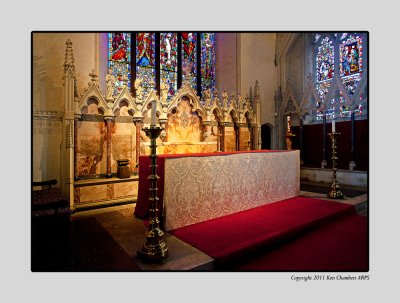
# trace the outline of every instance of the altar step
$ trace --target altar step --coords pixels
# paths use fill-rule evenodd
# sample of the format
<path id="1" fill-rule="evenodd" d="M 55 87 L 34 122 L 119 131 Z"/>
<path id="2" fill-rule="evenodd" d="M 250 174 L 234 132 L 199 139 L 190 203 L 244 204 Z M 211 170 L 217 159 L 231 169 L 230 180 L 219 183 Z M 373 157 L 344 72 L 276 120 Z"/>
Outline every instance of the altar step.
<path id="1" fill-rule="evenodd" d="M 357 215 L 353 205 L 324 200 L 305 197 L 295 197 L 237 213 L 170 231 L 171 234 L 213 258 L 215 270 L 279 270 L 297 270 L 304 265 L 307 270 L 318 270 L 323 267 L 327 270 L 339 268 L 343 270 L 360 270 L 368 268 L 368 235 L 368 222 L 367 218 Z M 279 248 L 284 249 L 284 255 L 290 256 L 292 254 L 302 256 L 300 248 L 307 250 L 307 256 L 311 256 L 311 263 L 302 263 L 301 258 L 292 265 L 292 269 L 285 265 L 273 267 L 268 267 L 269 262 L 264 262 L 268 254 Z M 322 237 L 325 241 L 326 247 L 333 251 L 332 255 L 340 256 L 341 252 L 351 249 L 353 256 L 360 256 L 360 262 L 350 265 L 347 258 L 325 259 L 322 264 L 317 263 L 321 260 L 318 253 L 325 250 L 317 242 L 313 242 L 312 238 L 319 239 Z M 255 262 L 247 264 L 248 260 L 253 260 L 261 257 L 260 262 L 264 267 L 257 267 Z M 330 243 L 335 243 L 336 247 L 327 246 Z M 347 226 L 351 226 L 351 230 L 346 230 Z M 292 252 L 290 244 L 294 247 Z M 301 243 L 296 245 L 289 243 Z M 303 242 L 308 244 L 304 247 Z"/>
<path id="2" fill-rule="evenodd" d="M 367 272 L 369 269 L 369 265 L 368 219 L 364 216 L 354 214 L 341 217 L 327 224 L 323 224 L 317 228 L 311 230 L 307 233 L 288 242 L 283 245 L 267 250 L 255 252 L 251 254 L 251 258 L 243 258 L 238 262 L 227 268 L 232 271 L 328 271 L 333 272 L 338 271 Z"/>

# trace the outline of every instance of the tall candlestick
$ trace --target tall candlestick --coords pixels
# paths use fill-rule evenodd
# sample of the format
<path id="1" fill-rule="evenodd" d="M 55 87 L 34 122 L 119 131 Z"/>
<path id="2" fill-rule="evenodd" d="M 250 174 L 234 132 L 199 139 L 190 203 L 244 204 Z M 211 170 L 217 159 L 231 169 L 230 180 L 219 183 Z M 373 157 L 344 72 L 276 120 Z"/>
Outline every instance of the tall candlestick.
<path id="1" fill-rule="evenodd" d="M 332 120 L 332 133 L 336 132 L 335 131 L 335 120 Z"/>
<path id="2" fill-rule="evenodd" d="M 154 100 L 151 102 L 152 106 L 151 109 L 152 107 L 151 121 L 151 125 L 156 125 L 156 100 Z"/>
<path id="3" fill-rule="evenodd" d="M 151 173 L 147 178 L 150 183 L 150 194 L 149 201 L 150 205 L 149 214 L 149 230 L 145 233 L 146 241 L 142 248 L 137 251 L 137 256 L 145 262 L 151 262 L 164 263 L 164 262 L 168 255 L 168 248 L 167 243 L 164 237 L 164 232 L 160 227 L 160 219 L 162 214 L 158 212 L 163 210 L 163 202 L 157 196 L 157 180 L 160 178 L 157 175 L 157 165 L 156 140 L 160 135 L 162 128 L 151 124 L 150 128 L 143 128 L 150 140 L 150 146 L 151 152 L 150 156 L 151 166 L 150 164 Z"/>

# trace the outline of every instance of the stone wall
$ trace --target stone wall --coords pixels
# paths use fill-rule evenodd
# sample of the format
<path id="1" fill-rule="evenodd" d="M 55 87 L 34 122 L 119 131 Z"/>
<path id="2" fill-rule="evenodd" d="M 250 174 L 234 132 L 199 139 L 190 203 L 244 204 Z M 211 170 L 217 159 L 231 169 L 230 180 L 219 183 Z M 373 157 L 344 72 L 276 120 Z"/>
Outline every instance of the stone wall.
<path id="1" fill-rule="evenodd" d="M 63 80 L 65 53 L 66 46 L 65 42 L 69 39 L 73 42 L 78 92 L 79 93 L 87 83 L 87 76 L 95 66 L 96 54 L 96 34 L 92 33 L 32 33 L 32 99 L 33 119 L 32 140 L 33 172 L 33 181 L 39 181 L 53 179 L 59 180 L 57 186 L 60 186 L 61 166 L 61 150 L 63 134 L 62 127 L 62 118 L 64 114 L 64 93 Z"/>

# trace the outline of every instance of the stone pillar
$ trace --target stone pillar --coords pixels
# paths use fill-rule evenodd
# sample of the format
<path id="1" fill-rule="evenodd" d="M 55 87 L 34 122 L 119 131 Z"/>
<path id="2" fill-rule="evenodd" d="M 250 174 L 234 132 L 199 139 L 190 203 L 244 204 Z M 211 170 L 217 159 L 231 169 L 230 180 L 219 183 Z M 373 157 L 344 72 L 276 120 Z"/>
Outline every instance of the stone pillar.
<path id="1" fill-rule="evenodd" d="M 223 129 L 220 124 L 217 124 L 215 128 L 216 128 L 217 136 L 217 152 L 221 152 L 222 150 L 223 143 L 222 140 L 223 142 L 223 137 L 222 133 Z"/>
<path id="2" fill-rule="evenodd" d="M 64 196 L 69 199 L 70 203 L 70 209 L 74 210 L 75 206 L 74 205 L 74 124 L 73 113 L 68 115 L 66 114 L 63 122 L 64 134 L 65 134 L 64 139 L 65 145 L 63 144 L 62 157 L 63 160 L 62 165 L 62 184 L 62 188 Z"/>
<path id="3" fill-rule="evenodd" d="M 302 165 L 304 164 L 303 159 L 304 155 L 303 148 L 303 118 L 304 117 L 300 116 L 299 131 L 299 137 L 300 159 L 300 165 Z"/>
<path id="4" fill-rule="evenodd" d="M 77 139 L 78 141 L 78 123 L 79 119 L 76 114 L 74 118 L 74 181 L 76 181 L 80 179 L 78 176 L 78 171 L 77 167 L 78 163 L 77 158 L 78 150 L 77 148 L 78 144 Z"/>
<path id="5" fill-rule="evenodd" d="M 325 168 L 326 165 L 327 167 L 327 161 L 326 142 L 326 135 L 327 137 L 326 130 L 326 116 L 324 112 L 323 117 L 323 159 L 321 163 L 321 168 Z"/>
<path id="6" fill-rule="evenodd" d="M 351 113 L 351 160 L 349 164 L 349 170 L 354 170 L 354 167 L 356 167 L 355 156 L 355 114 L 353 110 Z"/>
<path id="7" fill-rule="evenodd" d="M 143 121 L 139 119 L 134 121 L 136 129 L 136 151 L 135 149 L 136 155 L 136 163 L 134 171 L 134 173 L 138 173 L 139 171 L 139 162 L 140 150 L 140 146 L 141 140 L 140 135 L 143 125 Z"/>
<path id="8" fill-rule="evenodd" d="M 74 114 L 75 80 L 74 58 L 73 55 L 72 42 L 68 39 L 66 43 L 66 49 L 64 67 L 64 73 L 63 77 L 64 83 L 63 95 L 64 99 L 63 133 L 63 140 L 61 154 L 61 187 L 63 194 L 69 201 L 71 210 L 74 211 L 75 207 L 74 200 L 74 169 L 75 171 L 74 162 L 74 131 L 75 133 L 74 124 L 75 117 Z"/>
<path id="9" fill-rule="evenodd" d="M 252 143 L 251 148 L 253 150 L 257 150 L 258 148 L 259 141 L 258 140 L 258 125 L 256 123 L 252 123 L 251 126 L 251 139 Z"/>
<path id="10" fill-rule="evenodd" d="M 261 150 L 261 144 L 262 146 L 261 137 L 261 108 L 260 101 L 261 103 L 260 96 L 260 91 L 259 87 L 258 80 L 256 80 L 253 93 L 253 97 L 255 101 L 255 107 L 256 123 L 256 127 L 255 144 L 255 149 Z"/>
<path id="11" fill-rule="evenodd" d="M 211 125 L 210 121 L 205 121 L 203 122 L 204 130 L 203 137 L 202 139 L 205 143 L 207 141 L 207 137 L 208 139 L 211 135 Z"/>
<path id="12" fill-rule="evenodd" d="M 112 127 L 113 117 L 107 116 L 104 117 L 104 118 L 106 126 L 107 141 L 106 142 L 107 149 L 106 168 L 106 178 L 110 178 L 112 177 L 111 168 L 111 136 L 112 132 L 111 127 Z"/>
<path id="13" fill-rule="evenodd" d="M 225 151 L 224 146 L 224 141 L 225 127 L 224 123 L 222 123 L 219 125 L 220 133 L 220 142 L 219 151 L 223 152 Z"/>

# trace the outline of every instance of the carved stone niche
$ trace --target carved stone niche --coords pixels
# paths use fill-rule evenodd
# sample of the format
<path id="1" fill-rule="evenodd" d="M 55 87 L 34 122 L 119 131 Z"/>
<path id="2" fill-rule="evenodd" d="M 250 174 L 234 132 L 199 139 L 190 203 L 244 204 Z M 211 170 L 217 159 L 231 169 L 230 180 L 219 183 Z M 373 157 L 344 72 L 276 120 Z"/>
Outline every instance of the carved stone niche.
<path id="1" fill-rule="evenodd" d="M 179 102 L 177 107 L 171 111 L 172 112 L 168 115 L 167 126 L 167 142 L 175 143 L 179 142 L 188 144 L 193 143 L 201 142 L 203 131 L 202 119 L 200 117 L 197 113 L 192 111 L 192 107 L 188 98 L 183 96 L 180 102 Z"/>
<path id="2" fill-rule="evenodd" d="M 166 126 L 166 140 L 157 146 L 157 153 L 162 154 L 196 153 L 217 152 L 218 149 L 217 142 L 204 142 L 204 135 L 205 127 L 202 120 L 201 115 L 197 112 L 188 96 L 182 96 L 177 105 L 169 110 Z M 149 149 L 146 145 L 146 154 L 149 154 Z"/>
<path id="3" fill-rule="evenodd" d="M 124 100 L 122 100 L 119 102 L 119 106 L 114 110 L 115 120 L 116 122 L 133 123 L 133 119 L 132 119 L 134 114 L 133 110 L 129 108 L 129 105 L 128 101 Z"/>
<path id="4" fill-rule="evenodd" d="M 82 121 L 103 121 L 103 118 L 104 112 L 103 108 L 99 107 L 99 103 L 97 99 L 95 98 L 90 98 L 87 102 L 87 104 L 83 107 L 81 111 L 82 115 Z"/>

